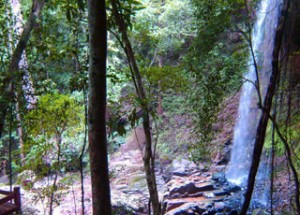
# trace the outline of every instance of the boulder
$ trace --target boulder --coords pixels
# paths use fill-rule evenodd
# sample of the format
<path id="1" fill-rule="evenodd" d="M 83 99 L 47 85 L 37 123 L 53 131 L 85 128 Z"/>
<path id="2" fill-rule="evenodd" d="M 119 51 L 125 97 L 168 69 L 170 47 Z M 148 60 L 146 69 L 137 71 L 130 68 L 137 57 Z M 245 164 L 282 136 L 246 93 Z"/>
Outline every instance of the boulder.
<path id="1" fill-rule="evenodd" d="M 176 176 L 186 176 L 191 172 L 193 172 L 196 168 L 197 170 L 197 165 L 193 162 L 186 159 L 182 159 L 180 160 L 174 160 L 172 163 L 172 174 Z"/>
<path id="2" fill-rule="evenodd" d="M 208 183 L 206 183 L 202 185 L 195 185 L 195 183 L 193 182 L 188 182 L 188 183 L 180 185 L 180 186 L 174 188 L 169 191 L 169 196 L 174 196 L 174 194 L 180 194 L 182 195 L 186 193 L 191 194 L 193 194 L 206 191 L 211 191 L 215 188 L 214 187 L 212 184 Z"/>
<path id="3" fill-rule="evenodd" d="M 178 200 L 180 201 L 165 201 L 164 209 L 165 207 L 164 211 L 170 211 L 181 206 L 185 204 L 184 200 L 182 201 Z"/>
<path id="4" fill-rule="evenodd" d="M 231 194 L 228 192 L 223 190 L 219 190 L 214 192 L 213 192 L 215 196 L 225 196 Z"/>
<path id="5" fill-rule="evenodd" d="M 206 207 L 204 206 L 200 206 L 199 204 L 195 203 L 186 203 L 180 207 L 170 211 L 165 214 L 166 215 L 199 215 L 204 214 L 202 213 L 206 211 Z"/>
<path id="6" fill-rule="evenodd" d="M 212 176 L 212 180 L 216 181 L 217 182 L 222 184 L 226 182 L 227 181 L 225 175 L 225 173 L 223 172 L 216 172 L 218 173 L 214 173 Z"/>
<path id="7" fill-rule="evenodd" d="M 231 155 L 231 151 L 229 147 L 226 145 L 225 146 L 223 152 L 223 154 L 220 159 L 217 163 L 219 165 L 227 165 L 229 163 Z"/>
<path id="8" fill-rule="evenodd" d="M 230 193 L 235 192 L 237 192 L 241 190 L 241 187 L 237 186 L 239 185 L 230 184 L 232 185 L 228 185 L 228 186 L 224 188 L 224 191 L 226 191 Z"/>
<path id="9" fill-rule="evenodd" d="M 216 202 L 214 205 L 215 210 L 219 212 L 220 212 L 224 211 L 225 207 L 225 203 L 223 202 Z"/>
<path id="10" fill-rule="evenodd" d="M 115 214 L 122 214 L 126 215 L 131 214 L 135 214 L 145 212 L 144 210 L 147 209 L 147 206 L 143 200 L 143 195 L 139 193 L 134 193 L 136 194 L 129 193 L 127 194 L 123 192 L 113 190 L 111 193 L 112 205 L 113 210 L 117 213 Z"/>

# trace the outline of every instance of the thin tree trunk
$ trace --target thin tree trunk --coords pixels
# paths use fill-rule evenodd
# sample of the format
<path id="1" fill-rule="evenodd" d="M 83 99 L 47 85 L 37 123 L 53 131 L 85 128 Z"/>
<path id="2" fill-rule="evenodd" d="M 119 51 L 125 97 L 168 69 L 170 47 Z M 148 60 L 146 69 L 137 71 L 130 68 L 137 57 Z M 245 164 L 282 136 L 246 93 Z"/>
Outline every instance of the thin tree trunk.
<path id="1" fill-rule="evenodd" d="M 263 148 L 265 138 L 266 130 L 269 118 L 273 97 L 275 93 L 276 85 L 277 84 L 280 72 L 279 63 L 279 55 L 282 42 L 283 34 L 285 26 L 288 10 L 290 4 L 289 0 L 285 0 L 283 8 L 281 17 L 279 21 L 276 31 L 272 63 L 272 72 L 267 90 L 266 95 L 262 109 L 262 115 L 259 121 L 256 136 L 253 153 L 251 168 L 249 173 L 248 180 L 247 190 L 245 194 L 245 200 L 241 211 L 241 215 L 246 215 L 249 207 L 253 192 L 255 183 L 255 179 L 258 169 Z"/>
<path id="2" fill-rule="evenodd" d="M 29 17 L 25 25 L 24 26 L 23 31 L 21 35 L 15 50 L 12 56 L 10 64 L 8 70 L 7 75 L 4 80 L 1 89 L 3 100 L 6 101 L 2 103 L 0 107 L 0 138 L 1 138 L 5 123 L 5 120 L 7 112 L 9 102 L 13 96 L 13 91 L 14 91 L 12 83 L 16 76 L 16 72 L 18 71 L 19 67 L 19 63 L 22 57 L 22 55 L 26 47 L 28 41 L 30 37 L 30 34 L 35 25 L 36 25 L 37 21 L 41 15 L 42 10 L 45 3 L 45 0 L 33 0 L 32 5 L 31 12 Z"/>
<path id="3" fill-rule="evenodd" d="M 50 202 L 49 211 L 49 215 L 52 215 L 53 213 L 53 205 L 54 201 L 55 193 L 57 189 L 56 185 L 57 183 L 58 176 L 60 167 L 61 149 L 62 139 L 62 133 L 59 133 L 56 137 L 58 141 L 57 144 L 57 150 L 58 148 L 57 155 L 57 165 L 54 170 L 55 172 L 54 179 L 50 192 Z"/>
<path id="4" fill-rule="evenodd" d="M 272 126 L 272 134 L 271 139 L 272 143 L 271 150 L 271 175 L 270 180 L 271 178 L 270 187 L 270 209 L 271 215 L 273 215 L 273 211 L 274 191 L 274 182 L 275 160 L 275 149 L 276 145 L 275 140 L 275 126 L 273 121 Z M 277 95 L 275 98 L 275 102 L 274 107 L 275 105 L 273 112 L 274 118 L 276 118 L 277 113 L 276 109 L 277 107 Z"/>
<path id="5" fill-rule="evenodd" d="M 87 128 L 88 130 L 87 120 L 88 116 L 86 115 L 88 114 L 87 107 L 87 102 L 86 89 L 83 89 L 84 108 L 84 137 L 82 150 L 79 158 L 80 166 L 80 172 L 81 190 L 81 203 L 82 215 L 85 215 L 85 211 L 84 196 L 85 196 L 84 183 L 83 161 L 83 157 L 85 153 L 86 149 L 87 141 Z"/>
<path id="6" fill-rule="evenodd" d="M 157 112 L 160 116 L 161 115 L 163 114 L 163 109 L 162 100 L 163 102 L 161 91 L 161 81 L 158 81 L 158 88 L 157 97 L 158 101 Z M 158 64 L 160 69 L 162 69 L 163 65 L 162 58 L 161 56 L 158 56 Z"/>
<path id="7" fill-rule="evenodd" d="M 106 68 L 107 46 L 106 15 L 105 0 L 88 0 L 89 33 L 89 44 L 90 48 L 89 63 L 89 104 L 88 108 L 89 138 L 90 162 L 91 170 L 92 192 L 93 202 L 93 215 L 111 215 L 110 185 L 109 182 L 108 159 L 105 114 L 106 116 Z"/>
<path id="8" fill-rule="evenodd" d="M 12 160 L 12 148 L 13 142 L 12 131 L 13 115 L 12 103 L 10 103 L 9 114 L 10 114 L 9 125 L 9 178 L 10 192 L 12 192 L 13 178 L 11 177 L 13 177 Z"/>
<path id="9" fill-rule="evenodd" d="M 152 205 L 153 213 L 155 215 L 160 215 L 161 211 L 157 189 L 155 173 L 154 167 L 154 158 L 152 152 L 152 143 L 150 127 L 149 110 L 147 99 L 144 89 L 144 87 L 138 66 L 127 34 L 127 29 L 123 18 L 121 13 L 120 4 L 118 0 L 111 0 L 112 7 L 112 11 L 120 32 L 123 44 L 128 60 L 129 64 L 132 69 L 132 75 L 138 97 L 139 98 L 141 107 L 143 111 L 143 126 L 145 134 L 146 142 L 144 155 L 143 160 L 145 171 L 148 188 Z"/>
<path id="10" fill-rule="evenodd" d="M 270 180 L 271 178 L 270 189 L 270 209 L 271 215 L 273 215 L 273 209 L 274 193 L 274 175 L 275 167 L 274 169 L 275 163 L 275 130 L 274 125 L 273 123 L 272 130 L 272 139 L 271 156 L 271 175 Z"/>
<path id="11" fill-rule="evenodd" d="M 16 106 L 15 104 L 16 110 L 16 114 L 17 126 L 17 130 L 19 138 L 20 155 L 21 165 L 24 166 L 25 164 L 25 160 L 24 143 L 23 132 L 22 121 L 20 111 L 20 104 L 19 102 L 17 93 L 15 93 L 16 99 Z"/>

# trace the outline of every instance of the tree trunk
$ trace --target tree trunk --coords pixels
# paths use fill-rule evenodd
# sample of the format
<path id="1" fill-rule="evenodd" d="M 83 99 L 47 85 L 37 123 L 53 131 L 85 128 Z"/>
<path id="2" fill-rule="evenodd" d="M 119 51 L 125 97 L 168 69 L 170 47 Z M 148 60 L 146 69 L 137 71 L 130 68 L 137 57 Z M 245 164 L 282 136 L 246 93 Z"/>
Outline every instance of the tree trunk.
<path id="1" fill-rule="evenodd" d="M 16 109 L 16 113 L 17 129 L 18 134 L 19 138 L 20 155 L 21 165 L 24 166 L 25 164 L 25 160 L 24 143 L 24 137 L 23 133 L 22 120 L 20 112 L 20 102 L 19 102 L 17 93 L 15 93 L 16 101 L 16 106 L 15 104 Z"/>
<path id="2" fill-rule="evenodd" d="M 149 110 L 147 99 L 144 89 L 144 87 L 138 66 L 127 34 L 127 29 L 122 16 L 120 4 L 118 0 L 111 0 L 112 8 L 112 12 L 119 29 L 123 43 L 123 47 L 127 56 L 130 68 L 131 68 L 133 81 L 135 84 L 136 91 L 140 102 L 140 105 L 143 111 L 143 126 L 146 140 L 145 151 L 143 158 L 143 160 L 148 188 L 152 205 L 153 213 L 155 215 L 160 215 L 161 211 L 157 189 L 155 173 L 154 166 L 154 157 L 152 153 L 152 143 L 150 127 Z"/>
<path id="3" fill-rule="evenodd" d="M 64 132 L 59 132 L 56 134 L 57 148 L 57 162 L 55 167 L 54 168 L 55 175 L 54 176 L 54 180 L 52 185 L 50 189 L 50 196 L 49 211 L 49 215 L 53 215 L 53 205 L 55 198 L 55 193 L 57 190 L 57 182 L 60 166 L 61 153 L 62 137 L 62 133 Z"/>
<path id="4" fill-rule="evenodd" d="M 13 97 L 13 91 L 14 93 L 13 85 L 12 83 L 16 76 L 16 72 L 18 71 L 19 67 L 19 63 L 22 57 L 24 51 L 26 47 L 28 41 L 30 37 L 30 34 L 35 25 L 36 25 L 37 21 L 41 15 L 42 10 L 45 3 L 45 0 L 33 0 L 32 5 L 31 12 L 29 17 L 25 25 L 24 26 L 23 31 L 21 35 L 15 50 L 14 50 L 8 70 L 7 75 L 4 80 L 2 86 L 0 90 L 2 93 L 3 101 L 0 107 L 0 139 L 4 128 L 5 120 L 9 103 Z"/>
<path id="5" fill-rule="evenodd" d="M 161 81 L 158 81 L 158 88 L 157 97 L 158 101 L 157 112 L 160 116 L 161 115 L 163 114 L 163 109 L 162 100 L 163 102 L 161 91 Z M 158 64 L 160 69 L 162 69 L 163 65 L 162 58 L 161 56 L 158 56 Z"/>
<path id="6" fill-rule="evenodd" d="M 23 81 L 17 80 L 22 82 L 22 86 L 23 94 L 27 103 L 27 108 L 31 110 L 36 102 L 36 98 L 34 94 L 33 85 L 31 79 L 31 75 L 28 70 L 28 64 L 25 50 L 24 50 L 18 65 L 19 69 L 22 71 Z M 23 27 L 22 25 L 23 21 L 23 17 L 21 11 L 21 5 L 19 0 L 11 0 L 11 4 L 10 4 L 12 16 L 9 12 L 7 15 L 10 19 L 14 20 L 12 28 L 8 33 L 9 43 L 8 48 L 11 55 L 13 55 L 13 46 L 17 44 L 17 41 L 13 40 L 14 35 L 16 31 L 18 37 L 22 35 Z M 16 111 L 17 129 L 19 140 L 20 155 L 21 165 L 25 165 L 25 159 L 24 146 L 23 133 L 22 120 L 20 110 L 21 110 L 20 103 L 21 96 L 19 96 L 19 91 L 18 93 L 16 89 L 14 92 Z"/>
<path id="7" fill-rule="evenodd" d="M 80 169 L 80 173 L 81 191 L 81 206 L 82 214 L 80 215 L 85 215 L 85 211 L 84 198 L 85 194 L 84 185 L 84 172 L 83 157 L 86 152 L 87 139 L 88 119 L 87 121 L 88 116 L 87 103 L 86 89 L 83 89 L 83 93 L 84 109 L 84 136 L 83 145 L 79 159 Z"/>
<path id="8" fill-rule="evenodd" d="M 245 200 L 242 208 L 241 215 L 246 215 L 249 207 L 253 192 L 255 183 L 255 179 L 258 169 L 263 148 L 266 132 L 266 130 L 270 114 L 272 103 L 273 97 L 275 93 L 275 87 L 278 81 L 279 76 L 280 72 L 279 63 L 279 56 L 285 25 L 285 23 L 290 3 L 289 0 L 285 0 L 284 5 L 282 10 L 282 14 L 277 27 L 276 32 L 275 38 L 273 55 L 272 64 L 272 72 L 266 95 L 262 109 L 262 115 L 259 122 L 257 130 L 256 136 L 253 153 L 251 168 L 249 173 L 248 180 L 247 190 L 245 194 Z"/>
<path id="9" fill-rule="evenodd" d="M 31 75 L 29 71 L 28 70 L 28 63 L 25 50 L 24 50 L 20 60 L 19 63 L 19 68 L 22 72 L 22 88 L 25 99 L 27 103 L 27 109 L 33 109 L 35 105 L 37 100 L 34 91 Z M 21 11 L 21 5 L 20 0 L 12 0 L 11 3 L 12 12 L 14 20 L 16 20 L 12 29 L 16 32 L 17 36 L 21 36 L 23 31 L 23 27 L 22 25 L 23 21 L 23 17 Z M 16 41 L 11 40 L 11 44 L 15 44 Z"/>
<path id="10" fill-rule="evenodd" d="M 91 172 L 93 207 L 93 215 L 111 215 L 110 187 L 109 180 L 108 161 L 105 117 L 106 109 L 106 67 L 107 43 L 106 20 L 105 0 L 88 0 L 89 33 L 89 44 L 90 48 L 89 63 L 89 97 L 88 116 L 89 130 L 88 134 L 89 138 L 90 160 Z"/>

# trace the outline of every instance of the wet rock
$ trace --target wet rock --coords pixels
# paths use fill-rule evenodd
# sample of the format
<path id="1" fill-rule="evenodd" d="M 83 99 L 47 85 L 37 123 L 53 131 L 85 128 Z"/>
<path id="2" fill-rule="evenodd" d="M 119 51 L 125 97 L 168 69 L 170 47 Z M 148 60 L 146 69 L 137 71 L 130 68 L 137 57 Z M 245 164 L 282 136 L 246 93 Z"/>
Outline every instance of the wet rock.
<path id="1" fill-rule="evenodd" d="M 180 172 L 176 171 L 172 173 L 174 174 L 172 175 L 183 177 L 183 176 L 187 176 L 189 174 L 186 172 Z"/>
<path id="2" fill-rule="evenodd" d="M 173 197 L 175 193 L 176 194 L 183 194 L 187 192 L 188 194 L 192 194 L 207 191 L 212 191 L 214 188 L 215 187 L 211 184 L 206 184 L 198 186 L 196 186 L 194 182 L 189 182 L 186 184 L 181 185 L 178 187 L 176 187 L 170 190 L 169 195 Z"/>
<path id="3" fill-rule="evenodd" d="M 223 211 L 225 207 L 225 203 L 223 202 L 218 202 L 216 203 L 215 203 L 214 207 L 217 212 L 222 212 Z"/>
<path id="4" fill-rule="evenodd" d="M 226 166 L 224 165 L 219 164 L 211 168 L 214 172 L 222 172 L 226 171 Z"/>
<path id="5" fill-rule="evenodd" d="M 223 151 L 223 155 L 219 161 L 216 163 L 219 165 L 227 165 L 229 163 L 231 155 L 231 151 L 229 147 L 227 146 L 225 146 Z"/>
<path id="6" fill-rule="evenodd" d="M 195 203 L 187 203 L 185 204 L 179 208 L 172 210 L 166 213 L 165 215 L 200 215 L 204 213 L 206 209 L 201 207 L 201 206 Z"/>
<path id="7" fill-rule="evenodd" d="M 203 195 L 204 197 L 209 198 L 214 198 L 215 196 L 213 192 L 205 192 Z"/>
<path id="8" fill-rule="evenodd" d="M 222 184 L 226 182 L 227 181 L 225 175 L 225 173 L 223 172 L 216 172 L 218 173 L 214 173 L 212 176 L 212 180 L 213 180 L 219 183 L 223 183 Z"/>
<path id="9" fill-rule="evenodd" d="M 203 192 L 198 192 L 196 193 L 190 194 L 187 196 L 192 197 L 200 197 L 204 195 Z"/>
<path id="10" fill-rule="evenodd" d="M 203 213 L 202 215 L 215 215 L 217 213 L 215 209 L 214 208 L 210 208 L 210 209 Z"/>
<path id="11" fill-rule="evenodd" d="M 190 174 L 188 173 L 195 171 L 193 170 L 197 169 L 197 165 L 191 161 L 184 159 L 180 159 L 182 160 L 174 160 L 172 163 L 172 174 L 176 176 L 186 176 Z"/>
<path id="12" fill-rule="evenodd" d="M 226 191 L 230 193 L 235 192 L 237 192 L 241 190 L 241 187 L 240 187 L 236 185 L 231 185 L 233 184 L 229 185 L 223 189 L 225 190 L 223 191 Z"/>
<path id="13" fill-rule="evenodd" d="M 240 207 L 241 209 L 241 198 L 236 199 L 237 195 L 236 197 L 232 197 L 232 199 L 228 199 L 225 203 L 226 205 L 225 207 L 234 214 L 236 210 L 237 211 Z"/>
<path id="14" fill-rule="evenodd" d="M 220 202 L 224 201 L 224 198 L 220 198 L 216 199 L 213 199 L 214 202 Z"/>
<path id="15" fill-rule="evenodd" d="M 229 195 L 229 192 L 222 190 L 214 192 L 214 195 L 217 196 L 222 196 Z"/>
<path id="16" fill-rule="evenodd" d="M 166 207 L 165 211 L 169 211 L 179 207 L 185 204 L 185 202 L 183 201 L 178 201 L 174 202 L 170 201 L 166 201 L 165 209 Z"/>
<path id="17" fill-rule="evenodd" d="M 196 172 L 183 177 L 173 176 L 170 182 L 166 185 L 167 189 L 164 196 L 164 210 L 166 215 L 180 215 L 191 214 L 195 215 L 199 214 L 206 215 L 237 215 L 241 207 L 241 203 L 243 198 L 242 192 L 239 192 L 242 188 L 228 183 L 224 172 L 216 172 L 214 173 L 210 172 Z"/>

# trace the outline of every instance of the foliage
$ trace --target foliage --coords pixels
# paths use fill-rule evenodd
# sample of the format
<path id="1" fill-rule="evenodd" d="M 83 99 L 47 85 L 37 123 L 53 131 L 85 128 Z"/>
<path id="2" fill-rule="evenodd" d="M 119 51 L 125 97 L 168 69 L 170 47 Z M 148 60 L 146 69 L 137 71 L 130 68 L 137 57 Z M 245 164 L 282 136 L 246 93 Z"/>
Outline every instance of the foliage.
<path id="1" fill-rule="evenodd" d="M 135 24 L 132 33 L 135 49 L 136 50 L 140 60 L 144 61 L 148 59 L 149 63 L 156 58 L 156 55 L 162 57 L 165 62 L 172 64 L 176 64 L 176 61 L 181 58 L 186 48 L 185 45 L 190 43 L 191 38 L 195 37 L 194 22 L 195 20 L 193 15 L 194 11 L 190 0 L 168 0 L 163 2 L 157 1 L 144 0 L 142 2 L 145 7 L 146 8 L 138 12 L 135 18 Z"/>
<path id="2" fill-rule="evenodd" d="M 27 132 L 28 136 L 25 145 L 27 149 L 27 157 L 28 165 L 32 166 L 35 169 L 48 171 L 50 168 L 44 168 L 44 165 L 55 164 L 51 161 L 55 159 L 55 151 L 57 151 L 57 141 L 62 138 L 61 147 L 64 159 L 67 165 L 79 152 L 71 147 L 73 146 L 68 142 L 66 138 L 78 135 L 82 130 L 81 124 L 80 124 L 82 116 L 80 107 L 76 101 L 68 95 L 55 93 L 53 94 L 47 94 L 40 96 L 35 108 L 29 112 L 25 117 Z M 74 137 L 72 141 L 75 141 Z"/>
<path id="3" fill-rule="evenodd" d="M 223 99 L 231 93 L 237 91 L 241 85 L 242 77 L 246 63 L 247 56 L 244 43 L 241 36 L 234 29 L 234 20 L 238 20 L 237 24 L 242 22 L 242 19 L 238 19 L 244 14 L 238 15 L 243 8 L 243 2 L 238 0 L 224 1 L 193 0 L 193 2 L 198 9 L 196 14 L 197 18 L 197 37 L 193 45 L 189 56 L 186 60 L 186 64 L 191 69 L 192 85 L 190 103 L 191 108 L 195 114 L 194 121 L 196 125 L 196 131 L 199 135 L 199 144 L 191 148 L 195 159 L 202 159 L 201 157 L 206 156 L 209 150 L 209 144 L 213 135 L 212 124 L 216 119 L 216 115 L 219 110 L 219 105 Z M 235 39 L 232 38 L 235 34 Z"/>
<path id="4" fill-rule="evenodd" d="M 216 113 L 218 110 L 219 105 L 223 98 L 231 92 L 238 90 L 241 85 L 242 74 L 245 63 L 246 57 L 246 53 L 241 51 L 233 53 L 230 55 L 224 53 L 224 45 L 221 43 L 209 53 L 207 59 L 200 64 L 195 72 L 195 81 L 194 83 L 196 86 L 191 95 L 191 104 L 192 108 L 196 111 L 198 119 L 197 120 L 197 125 L 199 125 L 201 134 L 206 138 L 203 139 L 210 140 L 205 137 L 209 137 L 211 129 L 211 123 L 207 122 L 213 122 L 216 116 Z"/>
<path id="5" fill-rule="evenodd" d="M 196 124 L 196 132 L 201 135 L 198 137 L 200 138 L 199 145 L 195 145 L 196 151 L 200 150 L 203 152 L 195 152 L 194 159 L 197 160 L 197 158 L 201 159 L 208 154 L 208 150 L 203 148 L 210 148 L 208 144 L 213 136 L 212 124 L 215 123 L 217 111 L 223 111 L 219 109 L 219 105 L 230 92 L 236 92 L 241 85 L 242 69 L 244 67 L 246 56 L 244 52 L 232 54 L 234 55 L 229 56 L 218 54 L 218 47 L 217 49 L 209 53 L 208 59 L 203 63 L 203 67 L 200 67 L 200 72 L 195 75 L 195 88 L 191 94 L 190 101 L 191 107 L 194 111 L 196 115 L 194 121 Z"/>
<path id="6" fill-rule="evenodd" d="M 68 128 L 76 126 L 80 120 L 80 116 L 78 114 L 79 108 L 74 99 L 70 98 L 70 96 L 56 93 L 53 94 L 46 94 L 40 97 L 35 109 L 31 111 L 27 114 L 26 119 L 28 126 L 28 130 L 31 134 L 35 136 L 45 134 L 47 138 L 49 138 L 57 134 L 66 131 Z"/>
<path id="7" fill-rule="evenodd" d="M 83 77 L 79 75 L 81 73 L 87 80 L 87 54 L 88 50 L 87 45 L 87 16 L 78 8 L 77 1 L 73 0 L 71 1 L 55 1 L 51 4 L 47 4 L 44 10 L 43 15 L 38 25 L 32 33 L 26 52 L 30 71 L 34 82 L 36 83 L 35 87 L 37 90 L 44 85 L 40 85 L 41 80 L 46 79 L 51 81 L 56 84 L 56 88 L 61 92 L 68 92 L 70 83 L 71 90 L 82 89 L 84 84 Z"/>
<path id="8" fill-rule="evenodd" d="M 173 91 L 173 93 L 178 93 L 183 92 L 187 90 L 188 80 L 187 74 L 185 72 L 183 67 L 177 66 L 165 66 L 161 67 L 153 66 L 143 72 L 149 85 L 152 89 L 156 89 L 157 87 L 160 92 L 160 93 L 169 91 Z"/>
<path id="9" fill-rule="evenodd" d="M 192 0 L 196 8 L 197 26 L 197 30 L 198 34 L 196 42 L 194 47 L 194 51 L 198 53 L 200 58 L 203 57 L 211 51 L 216 45 L 220 39 L 221 35 L 232 28 L 234 22 L 238 23 L 241 22 L 243 14 L 244 2 L 243 0 L 231 0 L 227 1 L 217 0 L 213 1 L 207 0 Z"/>
<path id="10" fill-rule="evenodd" d="M 298 115 L 291 120 L 291 124 L 287 125 L 287 126 L 282 123 L 280 123 L 281 133 L 285 134 L 285 137 L 288 141 L 293 152 L 294 156 L 293 156 L 295 164 L 299 167 L 300 165 L 300 159 L 299 161 L 300 155 L 300 148 L 298 142 L 299 144 L 300 138 L 299 132 L 300 124 L 300 119 Z M 285 155 L 286 151 L 286 149 L 284 145 L 278 136 L 276 132 L 275 130 L 274 141 L 274 143 L 276 155 L 281 156 Z M 273 130 L 271 121 L 268 125 L 267 130 L 265 142 L 265 147 L 269 150 L 272 146 L 272 134 Z"/>

